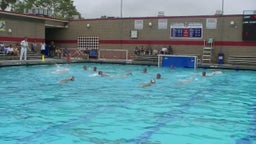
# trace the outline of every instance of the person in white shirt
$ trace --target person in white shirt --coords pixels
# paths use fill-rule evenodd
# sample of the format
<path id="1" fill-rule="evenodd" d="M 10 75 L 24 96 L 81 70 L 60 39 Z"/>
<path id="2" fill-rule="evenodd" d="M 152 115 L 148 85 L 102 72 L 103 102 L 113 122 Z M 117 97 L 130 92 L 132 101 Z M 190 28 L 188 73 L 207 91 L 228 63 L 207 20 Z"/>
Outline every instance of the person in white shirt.
<path id="1" fill-rule="evenodd" d="M 6 49 L 7 55 L 13 55 L 13 50 L 14 52 L 12 45 L 9 45 Z"/>
<path id="2" fill-rule="evenodd" d="M 41 54 L 44 55 L 45 55 L 45 45 L 46 47 L 44 40 L 41 44 Z"/>
<path id="3" fill-rule="evenodd" d="M 164 46 L 161 50 L 161 54 L 167 54 L 168 53 L 168 49 L 165 47 Z"/>
<path id="4" fill-rule="evenodd" d="M 21 41 L 20 46 L 21 46 L 20 57 L 20 62 L 24 56 L 24 58 L 25 62 L 27 59 L 27 52 L 28 46 L 27 37 L 23 37 L 25 38 Z"/>

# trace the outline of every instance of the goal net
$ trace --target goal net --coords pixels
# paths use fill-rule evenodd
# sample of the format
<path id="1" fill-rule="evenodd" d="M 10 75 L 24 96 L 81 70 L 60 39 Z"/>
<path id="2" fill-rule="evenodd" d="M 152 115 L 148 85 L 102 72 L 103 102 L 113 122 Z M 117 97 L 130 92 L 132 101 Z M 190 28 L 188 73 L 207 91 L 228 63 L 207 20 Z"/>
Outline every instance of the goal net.
<path id="1" fill-rule="evenodd" d="M 158 66 L 161 67 L 173 67 L 188 68 L 192 68 L 196 69 L 197 67 L 197 56 L 180 55 L 158 55 Z"/>

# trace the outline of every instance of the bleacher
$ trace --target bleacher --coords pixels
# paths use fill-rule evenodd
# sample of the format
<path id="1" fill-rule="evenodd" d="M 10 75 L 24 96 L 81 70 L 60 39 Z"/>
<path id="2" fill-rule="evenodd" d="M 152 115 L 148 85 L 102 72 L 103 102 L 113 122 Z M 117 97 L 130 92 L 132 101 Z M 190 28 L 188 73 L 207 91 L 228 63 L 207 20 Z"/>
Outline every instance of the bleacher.
<path id="1" fill-rule="evenodd" d="M 238 65 L 255 65 L 256 67 L 256 56 L 244 56 L 232 55 L 228 57 L 228 62 L 229 64 Z"/>
<path id="2" fill-rule="evenodd" d="M 136 62 L 143 64 L 150 64 L 157 65 L 158 63 L 158 59 L 157 55 L 142 55 L 140 56 L 133 56 L 133 60 L 136 64 Z"/>
<path id="3" fill-rule="evenodd" d="M 27 54 L 27 58 L 28 60 L 32 60 L 41 59 L 42 58 L 41 54 L 32 52 L 30 51 L 28 51 Z M 1 53 L 0 56 L 0 60 L 19 60 L 20 55 L 19 57 L 19 55 L 16 56 L 12 55 L 8 55 Z"/>

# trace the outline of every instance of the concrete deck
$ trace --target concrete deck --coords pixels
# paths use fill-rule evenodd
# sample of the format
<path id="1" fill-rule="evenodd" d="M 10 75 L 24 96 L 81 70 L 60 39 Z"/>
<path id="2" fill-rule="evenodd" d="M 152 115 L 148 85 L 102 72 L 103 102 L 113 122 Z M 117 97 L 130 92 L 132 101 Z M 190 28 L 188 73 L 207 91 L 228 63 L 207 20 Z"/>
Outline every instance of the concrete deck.
<path id="1" fill-rule="evenodd" d="M 153 65 L 157 66 L 157 63 L 155 62 L 136 61 L 132 61 L 116 60 L 108 60 L 102 59 L 98 60 L 94 59 L 85 60 L 79 59 L 72 59 L 69 61 L 65 60 L 67 59 L 62 59 L 46 58 L 44 61 L 40 60 L 29 60 L 25 61 L 13 60 L 0 60 L 0 67 L 17 66 L 21 66 L 40 65 L 58 64 L 75 63 L 108 63 L 125 64 L 144 65 Z M 199 69 L 200 68 L 215 69 L 226 69 L 245 70 L 256 70 L 256 66 L 248 65 L 240 65 L 222 64 L 198 64 Z"/>

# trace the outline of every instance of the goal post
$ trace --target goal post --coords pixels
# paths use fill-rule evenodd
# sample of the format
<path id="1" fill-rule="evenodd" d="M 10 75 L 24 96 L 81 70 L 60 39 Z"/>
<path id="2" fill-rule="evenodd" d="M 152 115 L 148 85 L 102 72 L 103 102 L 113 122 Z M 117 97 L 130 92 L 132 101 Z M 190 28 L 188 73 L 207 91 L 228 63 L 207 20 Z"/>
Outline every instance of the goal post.
<path id="1" fill-rule="evenodd" d="M 129 59 L 128 50 L 120 49 L 99 49 L 98 59 L 103 60 L 123 60 L 128 61 Z"/>
<path id="2" fill-rule="evenodd" d="M 188 68 L 192 68 L 196 69 L 197 67 L 197 56 L 181 55 L 160 55 L 162 54 L 158 55 L 158 66 L 161 67 L 173 67 Z"/>

